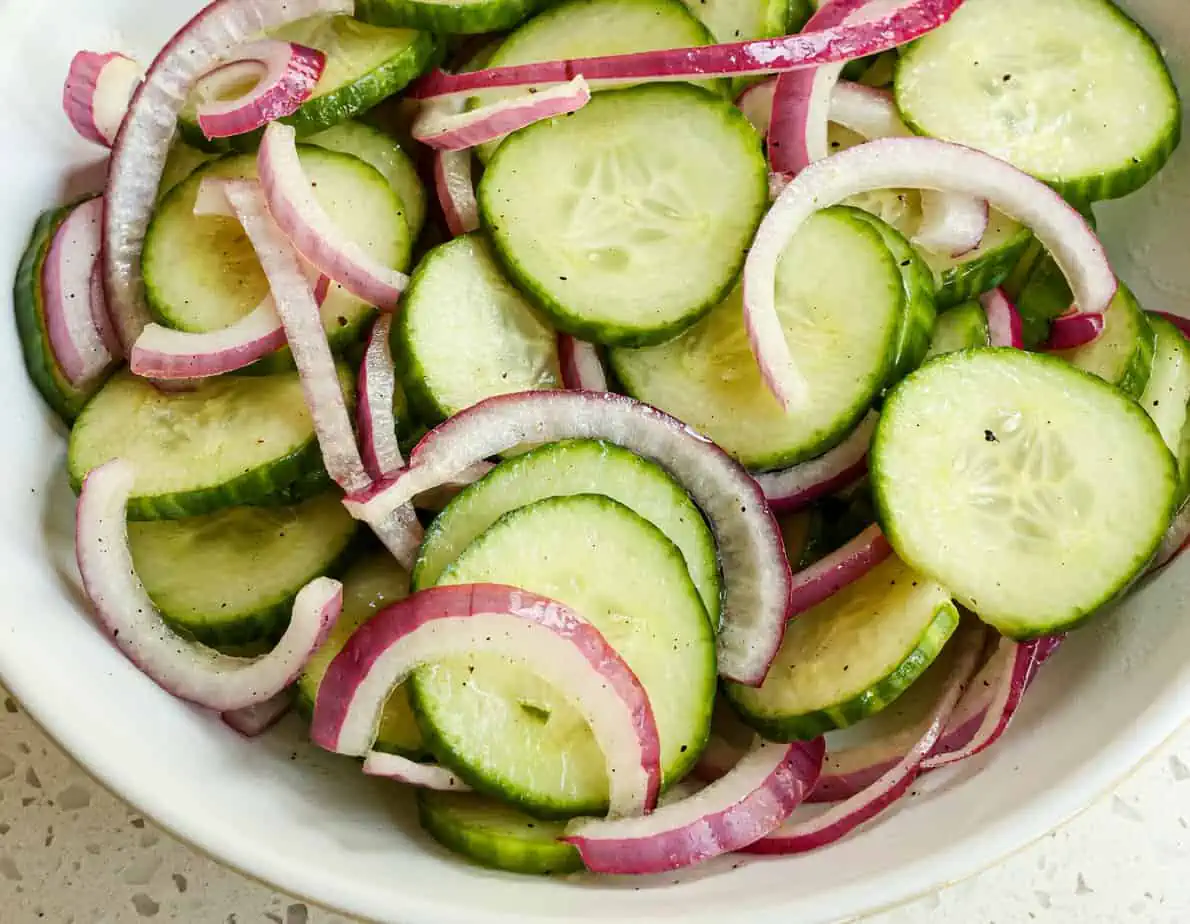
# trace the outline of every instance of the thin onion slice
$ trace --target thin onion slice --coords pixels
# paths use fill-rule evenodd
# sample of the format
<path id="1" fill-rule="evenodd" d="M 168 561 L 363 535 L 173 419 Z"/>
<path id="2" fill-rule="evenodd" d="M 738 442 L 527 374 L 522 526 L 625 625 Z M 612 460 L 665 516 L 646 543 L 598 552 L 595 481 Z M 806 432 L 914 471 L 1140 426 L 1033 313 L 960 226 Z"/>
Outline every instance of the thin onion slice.
<path id="1" fill-rule="evenodd" d="M 791 618 L 807 611 L 825 601 L 842 589 L 861 578 L 893 554 L 891 547 L 879 526 L 872 525 L 843 547 L 793 576 L 790 612 Z"/>
<path id="2" fill-rule="evenodd" d="M 275 696 L 258 704 L 224 712 L 221 717 L 224 723 L 245 737 L 252 738 L 259 736 L 279 722 L 290 710 L 296 698 L 295 690 L 290 688 L 280 692 Z"/>
<path id="3" fill-rule="evenodd" d="M 930 252 L 945 254 L 953 258 L 959 258 L 977 249 L 982 242 L 990 222 L 990 206 L 986 200 L 955 192 L 927 190 L 921 192 L 922 219 L 912 240 L 915 245 Z"/>
<path id="4" fill-rule="evenodd" d="M 558 349 L 563 383 L 567 389 L 584 391 L 603 392 L 609 391 L 608 379 L 595 344 L 580 340 L 566 334 L 558 334 Z"/>
<path id="5" fill-rule="evenodd" d="M 1105 318 L 1103 314 L 1067 314 L 1055 319 L 1051 324 L 1048 338 L 1040 349 L 1049 352 L 1065 351 L 1078 348 L 1095 341 L 1105 330 Z"/>
<path id="6" fill-rule="evenodd" d="M 423 591 L 388 607 L 362 626 L 330 665 L 318 694 L 311 726 L 311 738 L 319 746 L 336 753 L 361 756 L 370 754 L 380 714 L 392 689 L 423 664 L 472 653 L 496 655 L 524 667 L 565 694 L 587 722 L 607 761 L 611 813 L 629 816 L 652 810 L 660 787 L 660 741 L 648 697 L 634 673 L 591 623 L 560 603 L 512 587 L 482 584 L 439 587 Z"/>
<path id="7" fill-rule="evenodd" d="M 590 91 L 584 78 L 579 76 L 569 81 L 538 92 L 526 92 L 514 98 L 502 100 L 465 111 L 445 105 L 425 104 L 412 127 L 412 137 L 434 149 L 446 151 L 461 151 L 495 140 L 540 121 L 574 112 L 584 107 L 590 100 Z"/>
<path id="8" fill-rule="evenodd" d="M 474 185 L 472 155 L 471 150 L 461 151 L 435 151 L 433 160 L 435 189 L 448 229 L 453 236 L 458 236 L 478 230 L 480 223 L 478 204 Z"/>
<path id="9" fill-rule="evenodd" d="M 414 497 L 413 504 L 415 508 L 437 512 L 442 510 L 464 489 L 483 478 L 496 467 L 493 463 L 484 461 L 471 466 L 437 487 Z"/>
<path id="10" fill-rule="evenodd" d="M 775 89 L 777 78 L 769 78 L 747 88 L 736 98 L 735 105 L 743 113 L 760 135 L 767 136 L 771 122 Z"/>
<path id="11" fill-rule="evenodd" d="M 270 700 L 294 681 L 311 655 L 321 646 L 339 614 L 342 600 L 341 584 L 323 577 L 310 582 L 297 594 L 289 627 L 274 650 L 254 660 L 230 657 L 178 636 L 167 626 L 136 573 L 127 536 L 126 507 L 136 479 L 133 465 L 119 458 L 92 470 L 85 478 L 76 513 L 76 554 L 86 594 L 94 606 L 97 619 L 128 659 L 162 688 L 180 698 L 220 712 L 248 707 Z"/>
<path id="12" fill-rule="evenodd" d="M 760 474 L 755 476 L 773 510 L 780 513 L 790 513 L 803 509 L 814 501 L 852 484 L 867 472 L 867 457 L 879 418 L 875 412 L 870 412 L 845 441 L 822 456 L 785 470 Z"/>
<path id="13" fill-rule="evenodd" d="M 67 380 L 75 387 L 83 387 L 94 381 L 110 367 L 116 358 L 109 349 L 99 320 L 105 312 L 103 305 L 94 305 L 94 268 L 101 246 L 102 199 L 94 198 L 75 207 L 54 232 L 41 269 L 41 278 L 46 328 L 49 345 L 58 366 Z"/>
<path id="14" fill-rule="evenodd" d="M 1176 326 L 1184 336 L 1190 339 L 1190 318 L 1163 311 L 1154 311 L 1153 313 L 1165 319 Z"/>
<path id="15" fill-rule="evenodd" d="M 434 70 L 411 87 L 411 97 L 424 99 L 474 94 L 496 89 L 529 87 L 566 82 L 581 74 L 589 81 L 634 82 L 700 79 L 768 74 L 847 61 L 890 50 L 926 34 L 947 22 L 963 0 L 900 0 L 877 19 L 832 29 L 761 40 L 514 65 L 453 74 Z"/>
<path id="16" fill-rule="evenodd" d="M 586 392 L 532 391 L 487 399 L 457 415 L 427 434 L 413 451 L 408 469 L 343 501 L 352 515 L 369 523 L 379 521 L 416 496 L 448 481 L 470 466 L 518 446 L 575 438 L 605 439 L 652 460 L 671 472 L 702 510 L 716 538 L 724 580 L 723 623 L 718 640 L 720 674 L 745 685 L 760 685 L 780 645 L 789 608 L 791 578 L 779 527 L 754 478 L 713 443 L 669 415 L 624 396 Z"/>
<path id="17" fill-rule="evenodd" d="M 1184 504 L 1168 530 L 1149 568 L 1150 573 L 1158 570 L 1168 565 L 1190 546 L 1190 504 Z"/>
<path id="18" fill-rule="evenodd" d="M 297 254 L 270 214 L 260 185 L 253 181 L 224 181 L 224 193 L 255 250 L 270 286 L 271 294 L 302 382 L 303 390 L 328 473 L 347 492 L 359 490 L 370 483 L 360 457 L 334 359 L 329 346 L 319 310 L 307 276 Z"/>
<path id="19" fill-rule="evenodd" d="M 105 348 L 116 359 L 124 356 L 123 348 L 112 322 L 107 306 L 103 283 L 102 255 L 100 253 L 93 262 L 90 285 L 90 306 L 93 324 Z"/>
<path id="20" fill-rule="evenodd" d="M 176 120 L 198 77 L 232 55 L 248 40 L 289 23 L 320 14 L 353 13 L 355 0 L 215 0 L 178 32 L 162 49 L 134 96 L 113 147 L 105 199 L 104 234 L 104 284 L 109 310 L 122 344 L 128 354 L 142 330 L 151 320 L 145 301 L 141 262 L 144 240 L 157 198 L 159 184 L 176 128 Z"/>
<path id="21" fill-rule="evenodd" d="M 374 751 L 370 751 L 365 758 L 362 769 L 365 775 L 387 778 L 414 787 L 442 791 L 465 792 L 471 791 L 470 787 L 454 773 L 442 766 L 430 763 L 418 763 L 402 756 Z"/>
<path id="22" fill-rule="evenodd" d="M 106 147 L 112 146 L 127 112 L 131 100 L 142 78 L 143 70 L 140 64 L 128 56 L 116 52 L 102 53 L 80 50 L 72 60 L 63 89 L 63 109 L 72 126 L 85 139 Z"/>
<path id="23" fill-rule="evenodd" d="M 983 633 L 976 630 L 955 641 L 963 646 L 927 726 L 918 741 L 900 761 L 867 788 L 812 818 L 787 822 L 772 834 L 744 848 L 744 852 L 769 855 L 785 855 L 806 852 L 834 843 L 891 806 L 907 792 L 922 770 L 923 762 L 943 735 L 947 723 L 975 670 L 982 647 Z"/>
<path id="24" fill-rule="evenodd" d="M 990 346 L 1020 349 L 1024 348 L 1021 318 L 1015 306 L 1002 289 L 996 288 L 980 296 L 980 302 L 987 316 Z"/>
<path id="25" fill-rule="evenodd" d="M 782 744 L 759 742 L 730 772 L 692 796 L 664 805 L 647 817 L 610 820 L 580 818 L 569 824 L 562 840 L 575 846 L 590 871 L 608 874 L 654 874 L 689 867 L 720 855 L 742 849 L 770 833 L 796 810 L 816 784 L 825 753 L 825 739 L 818 738 L 813 741 Z"/>
<path id="26" fill-rule="evenodd" d="M 201 77 L 196 86 L 201 101 L 197 107 L 198 124 L 207 138 L 226 138 L 254 131 L 272 121 L 292 115 L 313 93 L 326 66 L 326 55 L 317 49 L 277 39 L 262 39 L 242 46 L 231 59 L 220 64 Z M 254 78 L 255 82 L 248 91 L 235 98 L 227 98 L 228 92 Z"/>
<path id="27" fill-rule="evenodd" d="M 294 128 L 274 121 L 266 130 L 257 158 L 259 178 L 273 218 L 302 256 L 319 271 L 359 298 L 383 310 L 393 310 L 409 281 L 405 274 L 383 265 L 337 228 L 316 198 L 299 159 Z"/>
<path id="28" fill-rule="evenodd" d="M 1075 296 L 1075 310 L 1082 314 L 1102 314 L 1115 295 L 1117 283 L 1102 246 L 1084 218 L 1048 186 L 1002 161 L 974 149 L 925 138 L 888 138 L 847 149 L 804 170 L 787 186 L 762 223 L 744 267 L 744 312 L 750 343 L 767 386 L 789 412 L 802 408 L 812 399 L 810 388 L 790 352 L 775 305 L 776 268 L 782 252 L 803 224 L 816 212 L 866 192 L 903 187 L 951 191 L 987 199 L 993 207 L 1031 228 L 1065 275 Z"/>
<path id="29" fill-rule="evenodd" d="M 270 297 L 241 320 L 225 328 L 203 333 L 177 330 L 153 323 L 146 326 L 134 345 L 129 364 L 133 374 L 160 380 L 185 380 L 212 377 L 239 370 L 271 354 L 286 344 L 285 331 L 277 312 L 274 300 Z"/>

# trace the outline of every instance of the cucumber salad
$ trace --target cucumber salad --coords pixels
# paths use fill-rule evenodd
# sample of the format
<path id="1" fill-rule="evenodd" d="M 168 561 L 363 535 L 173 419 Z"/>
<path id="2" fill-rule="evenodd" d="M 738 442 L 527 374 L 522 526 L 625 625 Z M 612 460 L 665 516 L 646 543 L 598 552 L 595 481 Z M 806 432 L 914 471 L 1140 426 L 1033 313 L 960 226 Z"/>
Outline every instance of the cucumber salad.
<path id="1" fill-rule="evenodd" d="M 1114 271 L 1096 234 L 1094 203 L 1132 193 L 1157 175 L 1181 139 L 1179 96 L 1155 40 L 1107 0 L 538 0 L 214 0 L 144 65 L 121 52 L 79 52 L 64 83 L 63 109 L 80 136 L 111 149 L 105 188 L 39 218 L 15 280 L 15 316 L 30 380 L 69 429 L 68 474 L 77 495 L 76 559 L 95 618 L 121 651 L 159 686 L 254 737 L 294 708 L 316 746 L 344 756 L 343 768 L 408 786 L 431 838 L 477 863 L 516 873 L 658 874 L 733 852 L 788 855 L 834 844 L 896 803 L 922 774 L 976 757 L 995 744 L 1062 639 L 1175 556 L 1190 534 L 1190 324 L 1139 301 Z"/>

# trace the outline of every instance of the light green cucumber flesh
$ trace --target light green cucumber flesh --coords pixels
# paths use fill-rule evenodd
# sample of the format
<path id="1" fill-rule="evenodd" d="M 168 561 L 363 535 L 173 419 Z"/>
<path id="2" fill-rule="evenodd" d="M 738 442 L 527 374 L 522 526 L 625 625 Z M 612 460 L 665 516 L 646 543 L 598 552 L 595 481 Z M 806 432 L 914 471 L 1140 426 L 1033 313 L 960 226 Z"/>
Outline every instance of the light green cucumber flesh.
<path id="1" fill-rule="evenodd" d="M 943 313 L 938 318 L 927 359 L 962 350 L 989 346 L 989 331 L 986 313 L 978 302 L 966 302 Z"/>
<path id="2" fill-rule="evenodd" d="M 355 564 L 343 578 L 343 605 L 341 615 L 324 643 L 307 663 L 298 683 L 297 710 L 308 717 L 312 715 L 320 687 L 330 665 L 356 630 L 384 608 L 405 598 L 409 591 L 409 577 L 386 552 L 368 556 Z M 374 749 L 420 760 L 427 756 L 422 737 L 410 705 L 406 686 L 402 685 L 390 695 L 379 724 Z"/>
<path id="3" fill-rule="evenodd" d="M 1156 333 L 1156 347 L 1151 376 L 1139 400 L 1141 405 L 1157 426 L 1169 450 L 1176 455 L 1180 452 L 1183 432 L 1187 419 L 1187 403 L 1190 399 L 1190 345 L 1177 327 L 1165 319 L 1155 315 L 1149 315 L 1149 323 Z"/>
<path id="4" fill-rule="evenodd" d="M 715 39 L 711 32 L 681 0 L 565 0 L 550 6 L 517 29 L 500 43 L 487 63 L 488 68 L 564 59 L 602 56 L 713 44 Z M 468 101 L 469 108 L 518 95 L 520 90 L 489 92 Z M 476 146 L 476 154 L 485 165 L 501 144 L 502 139 Z M 700 84 L 716 92 L 726 94 L 730 81 L 712 80 Z M 596 90 L 629 84 L 596 84 Z"/>
<path id="5" fill-rule="evenodd" d="M 787 414 L 763 383 L 746 335 L 739 290 L 685 334 L 664 345 L 642 349 L 612 349 L 609 360 L 627 393 L 680 418 L 715 441 L 749 468 L 760 470 L 784 468 L 822 454 L 847 436 L 884 388 L 896 361 L 907 296 L 900 268 L 877 229 L 850 209 L 828 209 L 813 216 L 787 246 L 778 264 L 776 302 L 787 341 L 811 392 L 805 413 Z"/>
<path id="6" fill-rule="evenodd" d="M 811 739 L 833 729 L 850 726 L 883 710 L 909 688 L 932 663 L 959 624 L 959 614 L 946 589 L 892 557 L 815 608 L 790 621 L 780 650 L 761 687 L 754 688 L 725 684 L 727 696 L 744 721 L 770 740 L 789 741 Z"/>
<path id="7" fill-rule="evenodd" d="M 356 0 L 356 15 L 364 21 L 383 26 L 417 28 L 444 35 L 457 34 L 478 34 L 502 31 L 513 27 L 545 5 L 542 0 Z"/>
<path id="8" fill-rule="evenodd" d="M 124 372 L 113 377 L 84 409 L 71 432 L 67 460 L 71 483 L 78 491 L 87 472 L 118 457 L 134 465 L 137 480 L 127 508 L 132 520 L 171 519 L 201 515 L 233 506 L 267 503 L 299 481 L 325 471 L 299 377 L 295 372 L 253 377 L 223 377 L 205 381 L 189 392 L 161 392 L 146 380 Z M 339 377 L 350 408 L 354 406 L 354 375 L 342 366 Z"/>
<path id="9" fill-rule="evenodd" d="M 656 84 L 597 94 L 587 106 L 565 119 L 536 123 L 508 140 L 489 164 L 478 189 L 482 220 L 511 279 L 565 332 L 598 343 L 635 346 L 662 342 L 685 330 L 723 299 L 734 284 L 768 200 L 767 173 L 758 137 L 743 115 L 725 100 L 690 84 Z"/>
<path id="10" fill-rule="evenodd" d="M 237 219 L 220 216 L 194 216 L 193 207 L 201 182 L 207 178 L 256 178 L 256 161 L 253 155 L 233 155 L 204 166 L 172 191 L 157 207 L 147 234 L 142 266 L 149 306 L 158 322 L 185 331 L 205 332 L 230 326 L 254 310 L 269 292 L 268 283 L 252 246 Z M 303 144 L 299 149 L 302 164 L 320 202 L 336 227 L 348 229 L 353 239 L 382 264 L 402 271 L 408 267 L 412 239 L 401 201 L 381 172 L 356 157 Z M 359 339 L 376 310 L 333 284 L 320 312 L 333 350 L 340 351 Z M 253 367 L 254 371 L 268 372 L 293 367 L 287 347 Z"/>
<path id="11" fill-rule="evenodd" d="M 430 251 L 420 262 L 402 301 L 402 308 L 392 333 L 393 354 L 412 408 L 429 423 L 439 422 L 488 397 L 537 389 L 557 389 L 561 384 L 556 334 L 506 279 L 485 238 L 478 233 L 461 236 Z"/>
<path id="12" fill-rule="evenodd" d="M 715 693 L 716 672 L 714 632 L 680 550 L 655 526 L 614 500 L 591 494 L 547 499 L 507 514 L 471 544 L 443 574 L 440 585 L 492 582 L 519 587 L 565 603 L 593 623 L 632 669 L 649 695 L 660 738 L 663 786 L 679 780 L 690 770 L 705 745 Z M 607 765 L 583 717 L 564 695 L 520 667 L 482 650 L 421 668 L 411 678 L 414 707 L 434 755 L 477 789 L 545 818 L 604 813 L 608 803 Z"/>
<path id="13" fill-rule="evenodd" d="M 664 469 L 612 443 L 594 440 L 574 440 L 544 445 L 501 463 L 488 475 L 459 494 L 428 528 L 413 573 L 413 587 L 418 590 L 434 586 L 444 572 L 474 540 L 505 514 L 547 498 L 583 494 L 603 495 L 619 502 L 654 525 L 679 548 L 713 625 L 718 627 L 720 611 L 720 585 L 716 547 L 705 520 L 683 489 Z"/>
<path id="14" fill-rule="evenodd" d="M 1143 395 L 1153 370 L 1157 336 L 1133 294 L 1122 283 L 1116 296 L 1104 315 L 1105 325 L 1103 333 L 1093 342 L 1077 349 L 1054 354 L 1116 386 L 1132 397 L 1139 398 Z"/>
<path id="15" fill-rule="evenodd" d="M 201 150 L 190 145 L 180 137 L 174 140 L 169 152 L 158 188 L 158 202 L 201 167 L 220 156 L 216 153 Z"/>
<path id="16" fill-rule="evenodd" d="M 375 127 L 356 121 L 347 121 L 305 139 L 305 143 L 357 157 L 377 170 L 387 180 L 400 201 L 409 230 L 409 241 L 415 241 L 422 230 L 426 213 L 426 192 L 411 158 L 391 135 Z"/>
<path id="17" fill-rule="evenodd" d="M 1157 548 L 1171 517 L 1178 482 L 1174 460 L 1155 425 L 1137 403 L 1117 389 L 1055 357 L 1009 349 L 967 350 L 936 359 L 902 382 L 886 400 L 870 455 L 872 484 L 881 525 L 900 558 L 947 587 L 958 601 L 1008 637 L 1026 639 L 1055 634 L 1077 625 L 1126 589 Z"/>
<path id="18" fill-rule="evenodd" d="M 426 790 L 418 793 L 418 812 L 421 826 L 442 845 L 471 860 L 489 868 L 530 875 L 579 872 L 585 867 L 576 848 L 559 840 L 565 834 L 565 822 L 538 819 L 500 802 L 481 795 L 462 793 L 436 792 Z"/>
<path id="19" fill-rule="evenodd" d="M 154 602 L 168 623 L 210 647 L 221 647 L 276 642 L 287 625 L 297 593 L 313 578 L 335 573 L 347 555 L 358 529 L 336 495 L 327 493 L 295 507 L 239 507 L 200 517 L 180 520 L 130 523 L 128 534 L 137 573 Z"/>
<path id="20" fill-rule="evenodd" d="M 1140 188 L 1163 166 L 1181 138 L 1181 109 L 1177 91 L 1159 48 L 1141 27 L 1108 0 L 967 0 L 947 24 L 910 46 L 901 60 L 895 83 L 897 103 L 905 120 L 915 131 L 984 150 L 1049 183 L 1064 194 L 1086 202 L 1118 197 Z"/>

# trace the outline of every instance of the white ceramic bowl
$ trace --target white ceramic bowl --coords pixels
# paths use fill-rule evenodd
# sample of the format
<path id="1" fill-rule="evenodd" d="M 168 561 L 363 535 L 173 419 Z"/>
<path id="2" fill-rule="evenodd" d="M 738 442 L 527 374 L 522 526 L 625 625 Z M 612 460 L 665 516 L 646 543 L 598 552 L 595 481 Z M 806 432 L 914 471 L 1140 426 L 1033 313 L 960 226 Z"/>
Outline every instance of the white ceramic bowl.
<path id="1" fill-rule="evenodd" d="M 84 614 L 71 549 L 73 499 L 63 471 L 64 437 L 27 382 L 11 320 L 0 341 L 0 429 L 7 434 L 0 510 L 0 658 L 0 676 L 40 723 L 97 778 L 182 839 L 253 876 L 318 903 L 365 917 L 404 924 L 483 924 L 555 921 L 827 922 L 889 905 L 967 876 L 1044 834 L 1118 780 L 1190 715 L 1190 555 L 1139 589 L 1126 604 L 1077 634 L 1043 673 L 1009 735 L 986 759 L 928 778 L 919 795 L 870 828 L 820 853 L 790 860 L 725 860 L 684 875 L 637 880 L 533 879 L 485 871 L 457 861 L 422 836 L 398 787 L 364 780 L 348 762 L 323 758 L 303 743 L 297 720 L 257 743 L 244 742 L 211 717 L 173 700 L 135 670 L 95 629 Z M 72 54 L 81 48 L 126 50 L 146 59 L 196 8 L 200 0 L 57 0 L 53 4 L 0 0 L 0 91 L 9 128 L 0 147 L 4 218 L 0 231 L 0 278 L 10 279 L 37 212 L 102 182 L 101 156 L 74 136 L 59 108 L 61 82 Z M 1119 271 L 1148 307 L 1189 313 L 1190 145 L 1155 183 L 1132 199 L 1103 208 L 1105 232 Z M 1190 24 L 1183 0 L 1130 0 L 1127 5 L 1163 43 L 1185 90 L 1190 92 Z"/>

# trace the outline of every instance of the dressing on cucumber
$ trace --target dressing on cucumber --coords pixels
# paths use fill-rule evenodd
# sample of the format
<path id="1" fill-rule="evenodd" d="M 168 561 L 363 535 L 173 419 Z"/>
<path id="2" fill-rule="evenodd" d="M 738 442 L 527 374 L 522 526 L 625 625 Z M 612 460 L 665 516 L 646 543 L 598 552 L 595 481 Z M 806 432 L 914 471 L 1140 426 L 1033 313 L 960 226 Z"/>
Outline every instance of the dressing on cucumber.
<path id="1" fill-rule="evenodd" d="M 1152 375 L 1139 399 L 1141 405 L 1156 424 L 1168 448 L 1176 455 L 1181 452 L 1182 436 L 1187 420 L 1187 403 L 1190 399 L 1190 343 L 1172 323 L 1156 315 L 1149 315 L 1149 322 L 1156 335 L 1156 348 L 1152 366 Z"/>

